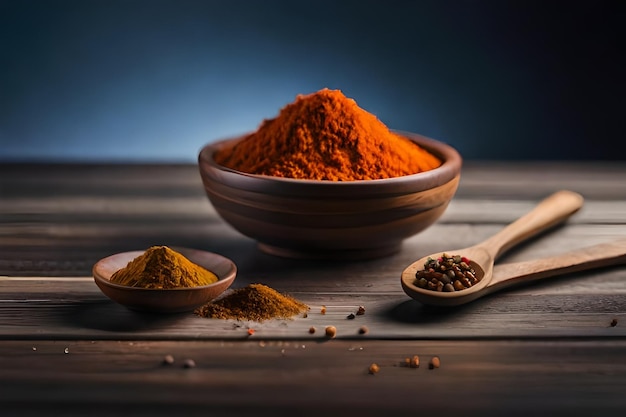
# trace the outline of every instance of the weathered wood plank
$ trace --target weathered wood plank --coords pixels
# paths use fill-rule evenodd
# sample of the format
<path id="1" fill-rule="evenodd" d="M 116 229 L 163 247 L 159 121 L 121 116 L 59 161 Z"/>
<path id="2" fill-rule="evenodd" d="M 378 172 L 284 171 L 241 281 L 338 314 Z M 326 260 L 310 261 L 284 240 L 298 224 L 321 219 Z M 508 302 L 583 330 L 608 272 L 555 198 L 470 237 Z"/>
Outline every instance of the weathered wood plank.
<path id="1" fill-rule="evenodd" d="M 269 274 L 301 279 L 315 282 L 320 280 L 319 276 L 330 274 L 339 286 L 349 277 L 361 278 L 364 274 L 376 277 L 397 276 L 403 268 L 419 258 L 428 254 L 472 245 L 492 235 L 504 226 L 498 224 L 438 223 L 420 234 L 406 240 L 400 252 L 387 258 L 358 262 L 312 262 L 284 259 L 264 254 L 257 249 L 255 242 L 221 222 L 206 224 L 157 224 L 145 223 L 109 226 L 95 225 L 54 225 L 30 228 L 30 233 L 0 234 L 0 275 L 37 276 L 79 276 L 90 275 L 93 264 L 103 257 L 122 251 L 142 249 L 159 244 L 197 248 L 219 253 L 234 260 L 238 264 L 240 276 L 252 276 L 262 280 Z M 556 254 L 590 245 L 601 243 L 626 236 L 626 224 L 581 224 L 573 223 L 549 232 L 506 255 L 501 261 L 527 260 Z"/>
<path id="2" fill-rule="evenodd" d="M 204 194 L 197 166 L 192 164 L 177 165 L 123 164 L 1 164 L 0 169 L 0 196 L 39 196 L 44 197 L 64 195 L 87 196 L 143 196 L 156 195 L 173 197 Z"/>
<path id="3" fill-rule="evenodd" d="M 4 224 L 2 233 L 8 233 L 10 226 L 24 228 L 49 224 L 119 225 L 136 222 L 143 223 L 152 222 L 188 224 L 193 223 L 207 223 L 221 220 L 206 197 L 200 196 L 166 198 L 153 196 L 146 197 L 128 196 L 103 197 L 73 196 L 64 196 L 5 198 L 0 206 L 0 218 Z M 456 196 L 438 222 L 445 223 L 488 223 L 501 224 L 508 223 L 529 211 L 538 203 L 539 199 L 485 199 L 475 200 Z M 587 200 L 582 209 L 571 219 L 572 223 L 599 223 L 603 224 L 626 223 L 626 200 L 595 200 Z"/>
<path id="4" fill-rule="evenodd" d="M 222 253 L 254 267 L 259 255 L 255 253 L 254 242 L 240 235 L 218 218 L 205 196 L 195 165 L 166 166 L 116 165 L 9 165 L 0 166 L 0 188 L 2 195 L 0 212 L 0 275 L 84 275 L 89 273 L 92 264 L 100 258 L 115 252 L 138 249 L 155 244 L 196 247 Z M 448 249 L 472 243 L 497 229 L 488 225 L 505 225 L 527 211 L 542 197 L 558 188 L 573 184 L 594 184 L 584 187 L 593 192 L 599 187 L 607 191 L 604 200 L 595 200 L 596 194 L 592 194 L 582 211 L 570 220 L 570 225 L 589 224 L 598 226 L 574 238 L 592 244 L 594 239 L 625 235 L 622 225 L 626 224 L 626 204 L 620 199 L 626 168 L 619 165 L 568 163 L 547 164 L 543 163 L 501 164 L 494 163 L 486 165 L 475 164 L 467 166 L 465 178 L 459 193 L 437 225 L 405 243 L 403 251 L 410 257 L 400 257 L 394 266 L 411 260 L 413 253 L 428 253 L 430 247 Z M 490 189 L 495 183 L 511 187 L 508 193 L 483 193 L 478 189 L 483 186 Z M 544 176 L 559 185 L 549 190 L 527 191 L 537 183 L 545 184 Z M 452 247 L 438 235 L 453 235 Z M 171 191 L 178 188 L 187 190 L 179 194 Z"/>
<path id="5" fill-rule="evenodd" d="M 623 392 L 626 387 L 626 266 L 590 271 L 509 290 L 452 310 L 428 308 L 405 296 L 399 284 L 400 272 L 407 265 L 425 254 L 471 245 L 487 237 L 534 206 L 542 198 L 559 189 L 571 189 L 585 195 L 586 206 L 563 227 L 554 230 L 502 257 L 501 262 L 528 260 L 626 236 L 626 163 L 515 163 L 475 162 L 464 165 L 460 188 L 448 210 L 436 225 L 406 241 L 401 252 L 387 258 L 357 262 L 317 262 L 282 259 L 260 253 L 252 240 L 242 236 L 221 221 L 208 203 L 195 165 L 0 165 L 0 274 L 17 278 L 0 278 L 0 415 L 34 416 L 52 410 L 61 416 L 110 415 L 121 410 L 135 415 L 278 414 L 312 415 L 432 415 L 622 415 L 626 405 Z M 307 317 L 256 323 L 204 319 L 190 314 L 160 315 L 133 312 L 104 298 L 89 276 L 93 262 L 112 253 L 144 248 L 154 244 L 195 247 L 220 253 L 235 260 L 240 270 L 235 287 L 259 281 L 300 298 L 312 307 Z M 435 354 L 442 358 L 441 370 L 409 369 L 399 364 L 416 353 L 425 361 Z M 327 340 L 321 332 L 330 323 L 338 328 L 337 339 Z M 178 359 L 174 366 L 164 367 L 159 363 L 167 353 Z M 379 375 L 367 375 L 367 366 L 374 361 L 382 366 Z M 180 367 L 183 358 L 194 358 L 198 367 L 185 370 Z M 367 313 L 351 320 L 346 317 L 361 304 Z M 357 331 L 364 324 L 370 330 L 364 336 Z M 250 337 L 246 330 L 251 326 L 256 332 Z"/>
<path id="6" fill-rule="evenodd" d="M 605 272 L 576 276 L 574 287 L 562 282 L 554 282 L 495 295 L 466 306 L 450 309 L 428 308 L 406 296 L 399 288 L 399 278 L 387 283 L 384 291 L 373 291 L 352 281 L 350 286 L 334 287 L 298 281 L 271 281 L 274 288 L 297 297 L 311 307 L 307 317 L 296 317 L 292 320 L 273 320 L 262 323 L 200 318 L 191 313 L 164 315 L 134 312 L 114 303 L 103 296 L 90 278 L 43 279 L 1 279 L 0 306 L 0 338 L 5 339 L 169 339 L 248 339 L 247 328 L 255 328 L 254 338 L 324 340 L 323 329 L 330 324 L 336 326 L 340 339 L 388 339 L 477 338 L 625 337 L 626 331 L 626 269 L 619 275 L 610 270 Z M 366 308 L 366 314 L 349 320 L 348 315 L 355 312 L 360 304 Z M 362 325 L 370 330 L 365 336 L 358 333 Z M 623 324 L 614 327 L 609 324 L 614 318 Z M 309 333 L 310 326 L 318 330 L 313 334 Z M 326 306 L 326 314 L 321 313 L 321 305 Z"/>
<path id="7" fill-rule="evenodd" d="M 521 198 L 534 199 L 540 198 L 559 189 L 567 189 L 578 192 L 588 199 L 601 199 L 622 200 L 626 194 L 626 165 L 622 162 L 591 162 L 577 161 L 564 162 L 548 161 L 522 162 L 516 163 L 491 161 L 466 163 L 463 167 L 459 189 L 457 196 L 478 199 L 495 197 L 517 199 Z"/>
<path id="8" fill-rule="evenodd" d="M 120 195 L 150 195 L 177 196 L 204 195 L 196 164 L 174 165 L 92 164 L 3 164 L 0 168 L 0 196 L 49 196 L 58 195 L 97 196 Z M 540 198 L 560 188 L 570 189 L 581 193 L 589 198 L 619 200 L 626 196 L 626 164 L 618 162 L 551 162 L 517 162 L 473 161 L 464 163 L 458 196 L 476 199 L 485 198 Z"/>
<path id="9" fill-rule="evenodd" d="M 3 416 L 35 416 L 43 412 L 66 416 L 100 416 L 123 413 L 141 416 L 156 415 L 296 415 L 300 416 L 343 415 L 373 416 L 391 414 L 395 416 L 434 415 L 447 416 L 466 415 L 479 416 L 525 415 L 558 416 L 585 415 L 622 416 L 626 404 L 623 392 L 626 383 L 626 341 L 508 341 L 352 341 L 334 340 L 319 344 L 308 340 L 231 342 L 227 341 L 154 342 L 132 341 L 5 341 L 0 344 L 0 400 Z M 404 367 L 405 358 L 420 355 L 420 368 Z M 429 370 L 426 364 L 434 356 L 441 358 L 441 368 Z M 367 370 L 371 363 L 378 363 L 381 371 L 371 376 Z M 182 363 L 187 358 L 195 360 L 196 367 L 184 370 Z M 161 362 L 167 354 L 174 356 L 174 364 L 164 367 Z"/>

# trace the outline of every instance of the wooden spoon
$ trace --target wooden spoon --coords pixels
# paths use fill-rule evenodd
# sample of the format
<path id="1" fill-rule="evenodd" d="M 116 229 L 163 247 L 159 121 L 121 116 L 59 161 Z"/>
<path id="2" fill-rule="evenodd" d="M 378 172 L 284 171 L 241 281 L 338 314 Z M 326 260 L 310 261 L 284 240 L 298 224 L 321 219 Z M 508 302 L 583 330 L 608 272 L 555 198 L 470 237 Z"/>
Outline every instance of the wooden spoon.
<path id="1" fill-rule="evenodd" d="M 464 304 L 491 293 L 516 284 L 526 283 L 560 275 L 621 264 L 626 264 L 626 238 L 613 242 L 600 244 L 572 251 L 556 256 L 529 261 L 498 265 L 494 266 L 492 280 L 481 290 L 468 293 L 461 291 L 455 292 L 456 297 L 444 299 L 432 295 L 439 293 L 422 289 L 403 279 L 403 288 L 407 294 L 425 304 L 450 306 Z"/>
<path id="2" fill-rule="evenodd" d="M 540 202 L 535 208 L 488 239 L 474 246 L 466 248 L 436 253 L 422 258 L 411 264 L 402 272 L 401 283 L 404 290 L 411 297 L 426 304 L 439 305 L 458 305 L 480 297 L 492 281 L 495 260 L 509 249 L 533 236 L 554 226 L 568 218 L 582 207 L 584 201 L 581 195 L 570 191 L 563 190 L 555 193 Z M 415 283 L 415 275 L 418 270 L 424 269 L 424 263 L 430 258 L 437 259 L 445 253 L 452 255 L 461 255 L 471 260 L 471 265 L 480 281 L 471 287 L 459 291 L 447 292 L 440 292 L 418 287 Z"/>

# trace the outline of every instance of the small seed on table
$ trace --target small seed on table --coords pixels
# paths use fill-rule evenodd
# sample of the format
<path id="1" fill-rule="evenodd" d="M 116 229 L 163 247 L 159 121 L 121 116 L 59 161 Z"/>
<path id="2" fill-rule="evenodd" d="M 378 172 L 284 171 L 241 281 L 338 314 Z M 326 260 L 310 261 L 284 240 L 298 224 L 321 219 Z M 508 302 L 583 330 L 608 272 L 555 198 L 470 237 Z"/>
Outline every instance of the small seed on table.
<path id="1" fill-rule="evenodd" d="M 334 338 L 336 335 L 337 330 L 335 326 L 327 326 L 325 329 L 325 333 L 326 337 L 330 338 Z"/>
<path id="2" fill-rule="evenodd" d="M 435 356 L 431 358 L 429 362 L 429 369 L 433 369 L 441 367 L 440 366 L 440 360 L 438 356 Z"/>
<path id="3" fill-rule="evenodd" d="M 371 375 L 378 373 L 380 369 L 378 365 L 376 363 L 372 363 L 369 367 L 368 370 L 369 374 L 373 374 Z"/>
<path id="4" fill-rule="evenodd" d="M 162 363 L 166 365 L 170 365 L 174 363 L 174 358 L 173 356 L 168 354 L 163 359 Z"/>

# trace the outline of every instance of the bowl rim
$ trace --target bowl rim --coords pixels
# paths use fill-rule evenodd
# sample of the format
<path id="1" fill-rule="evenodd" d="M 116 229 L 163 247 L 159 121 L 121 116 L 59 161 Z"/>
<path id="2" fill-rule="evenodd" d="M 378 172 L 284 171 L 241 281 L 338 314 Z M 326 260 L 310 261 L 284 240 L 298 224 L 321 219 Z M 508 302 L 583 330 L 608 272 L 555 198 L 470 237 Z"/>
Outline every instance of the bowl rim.
<path id="1" fill-rule="evenodd" d="M 109 278 L 100 273 L 99 266 L 112 259 L 123 256 L 132 259 L 145 253 L 145 250 L 139 250 L 116 253 L 103 258 L 96 262 L 92 268 L 92 275 L 95 281 L 114 289 L 128 291 L 146 292 L 173 293 L 205 290 L 214 287 L 222 286 L 226 283 L 234 281 L 237 274 L 237 267 L 234 261 L 222 255 L 213 252 L 203 251 L 188 248 L 178 247 L 169 247 L 187 257 L 191 253 L 198 253 L 218 258 L 230 265 L 228 273 L 222 277 L 216 274 L 219 277 L 217 281 L 207 285 L 188 287 L 164 288 L 163 289 L 157 288 L 131 287 L 111 282 Z M 204 265 L 200 265 L 206 268 Z"/>
<path id="2" fill-rule="evenodd" d="M 358 191 L 364 191 L 381 193 L 392 192 L 401 192 L 414 190 L 416 183 L 420 184 L 420 189 L 430 189 L 448 183 L 460 174 L 462 163 L 462 158 L 458 151 L 446 143 L 414 133 L 394 130 L 393 132 L 406 138 L 421 146 L 442 160 L 442 164 L 438 167 L 424 172 L 391 178 L 364 180 L 338 181 L 300 179 L 254 174 L 238 171 L 218 164 L 213 157 L 214 153 L 230 144 L 243 139 L 253 132 L 212 142 L 201 148 L 198 157 L 200 172 L 203 179 L 213 180 L 240 189 L 252 191 L 264 191 L 268 185 L 285 187 L 284 192 L 313 192 L 317 189 L 326 192 L 334 188 L 339 193 Z"/>

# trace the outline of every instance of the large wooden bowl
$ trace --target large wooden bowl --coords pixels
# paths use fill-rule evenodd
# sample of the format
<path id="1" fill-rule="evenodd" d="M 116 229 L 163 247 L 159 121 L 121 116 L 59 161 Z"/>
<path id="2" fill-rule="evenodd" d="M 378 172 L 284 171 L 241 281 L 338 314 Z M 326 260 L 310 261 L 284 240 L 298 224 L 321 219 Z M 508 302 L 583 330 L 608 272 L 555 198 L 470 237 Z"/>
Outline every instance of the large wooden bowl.
<path id="1" fill-rule="evenodd" d="M 387 256 L 400 250 L 402 241 L 422 231 L 431 225 L 442 215 L 456 191 L 460 177 L 462 158 L 455 149 L 441 142 L 412 133 L 398 132 L 439 157 L 443 162 L 440 167 L 423 173 L 388 179 L 342 182 L 294 179 L 248 174 L 217 165 L 213 157 L 214 153 L 242 137 L 227 139 L 204 146 L 199 155 L 199 170 L 209 200 L 223 219 L 241 233 L 258 241 L 260 249 L 268 253 L 285 257 L 323 259 L 361 259 Z"/>

